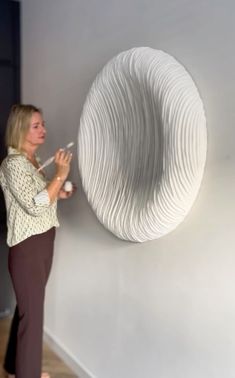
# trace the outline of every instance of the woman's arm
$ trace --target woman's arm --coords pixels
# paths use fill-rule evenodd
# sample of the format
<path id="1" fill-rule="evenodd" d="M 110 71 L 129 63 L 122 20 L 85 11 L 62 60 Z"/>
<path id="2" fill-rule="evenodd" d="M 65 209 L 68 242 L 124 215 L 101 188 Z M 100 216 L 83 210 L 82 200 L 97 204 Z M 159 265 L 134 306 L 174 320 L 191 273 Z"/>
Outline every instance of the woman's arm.
<path id="1" fill-rule="evenodd" d="M 19 156 L 7 159 L 5 163 L 3 164 L 2 169 L 5 179 L 7 188 L 22 208 L 31 215 L 35 216 L 39 216 L 55 201 L 62 186 L 68 175 L 70 168 L 70 164 L 72 156 L 70 153 L 59 150 L 55 156 L 56 170 L 56 174 L 46 188 L 39 193 L 32 174 L 28 172 L 27 163 L 24 159 Z"/>
<path id="2" fill-rule="evenodd" d="M 72 157 L 72 153 L 64 151 L 65 150 L 59 150 L 55 155 L 56 173 L 52 180 L 51 181 L 47 186 L 47 191 L 49 196 L 50 202 L 51 203 L 53 203 L 58 197 L 64 183 L 69 173 L 70 169 L 70 165 Z"/>
<path id="3" fill-rule="evenodd" d="M 6 187 L 6 193 L 9 193 L 27 213 L 33 216 L 40 216 L 50 205 L 49 197 L 47 191 L 43 190 L 39 194 L 38 186 L 36 182 L 37 178 L 30 172 L 28 168 L 28 164 L 24 157 L 19 155 L 16 157 L 10 157 L 5 160 L 2 164 L 1 170 L 2 170 L 3 179 L 1 184 Z M 37 198 L 41 193 L 43 198 L 43 191 L 45 195 L 44 200 L 37 200 Z"/>

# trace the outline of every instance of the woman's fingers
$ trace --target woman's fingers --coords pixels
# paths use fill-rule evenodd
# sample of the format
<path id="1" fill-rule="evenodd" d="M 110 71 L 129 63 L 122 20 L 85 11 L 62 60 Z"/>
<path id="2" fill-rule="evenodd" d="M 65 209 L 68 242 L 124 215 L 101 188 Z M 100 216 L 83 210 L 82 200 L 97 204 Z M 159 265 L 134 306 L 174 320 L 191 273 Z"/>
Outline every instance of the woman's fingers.
<path id="1" fill-rule="evenodd" d="M 72 158 L 72 153 L 68 151 L 60 150 L 58 150 L 55 155 L 55 163 L 63 165 L 66 164 L 70 163 Z"/>
<path id="2" fill-rule="evenodd" d="M 69 164 L 71 161 L 72 157 L 72 153 L 71 152 L 67 152 L 65 156 L 64 157 L 64 158 Z"/>

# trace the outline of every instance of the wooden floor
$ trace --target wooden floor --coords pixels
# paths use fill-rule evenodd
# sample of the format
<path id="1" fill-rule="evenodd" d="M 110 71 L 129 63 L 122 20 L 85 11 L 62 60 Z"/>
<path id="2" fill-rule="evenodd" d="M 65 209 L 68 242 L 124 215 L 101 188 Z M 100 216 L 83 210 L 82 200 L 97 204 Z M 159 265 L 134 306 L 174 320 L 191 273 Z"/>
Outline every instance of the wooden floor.
<path id="1" fill-rule="evenodd" d="M 48 347 L 48 346 L 44 344 L 43 357 L 43 367 L 42 371 L 48 372 L 52 378 L 78 378 L 61 360 L 61 359 L 56 356 Z M 0 378 L 5 378 L 2 367 L 6 344 L 7 342 L 10 324 L 10 319 L 6 318 L 4 319 L 0 319 Z"/>

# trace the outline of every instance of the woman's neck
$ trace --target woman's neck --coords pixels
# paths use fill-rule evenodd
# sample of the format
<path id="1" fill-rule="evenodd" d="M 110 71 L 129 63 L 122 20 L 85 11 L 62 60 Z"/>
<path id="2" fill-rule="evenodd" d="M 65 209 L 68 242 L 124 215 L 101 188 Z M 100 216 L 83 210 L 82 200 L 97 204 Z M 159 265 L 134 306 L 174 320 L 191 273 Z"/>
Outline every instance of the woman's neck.
<path id="1" fill-rule="evenodd" d="M 26 155 L 29 160 L 33 160 L 35 159 L 35 155 L 36 151 L 38 148 L 38 146 L 27 145 L 23 145 L 22 148 L 22 152 Z"/>

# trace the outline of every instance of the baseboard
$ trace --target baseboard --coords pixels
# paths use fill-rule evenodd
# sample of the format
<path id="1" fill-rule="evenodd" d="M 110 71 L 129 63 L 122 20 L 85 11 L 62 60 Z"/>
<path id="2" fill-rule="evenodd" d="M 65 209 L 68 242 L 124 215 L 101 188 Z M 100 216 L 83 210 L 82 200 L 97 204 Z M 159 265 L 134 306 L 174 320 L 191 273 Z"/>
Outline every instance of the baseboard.
<path id="1" fill-rule="evenodd" d="M 9 308 L 5 308 L 3 311 L 0 311 L 0 319 L 5 318 L 10 316 L 11 312 Z"/>
<path id="2" fill-rule="evenodd" d="M 66 347 L 45 327 L 44 328 L 44 339 L 45 341 L 48 345 L 65 363 L 78 377 L 79 378 L 97 378 L 92 373 L 88 371 L 78 359 L 68 351 Z"/>

